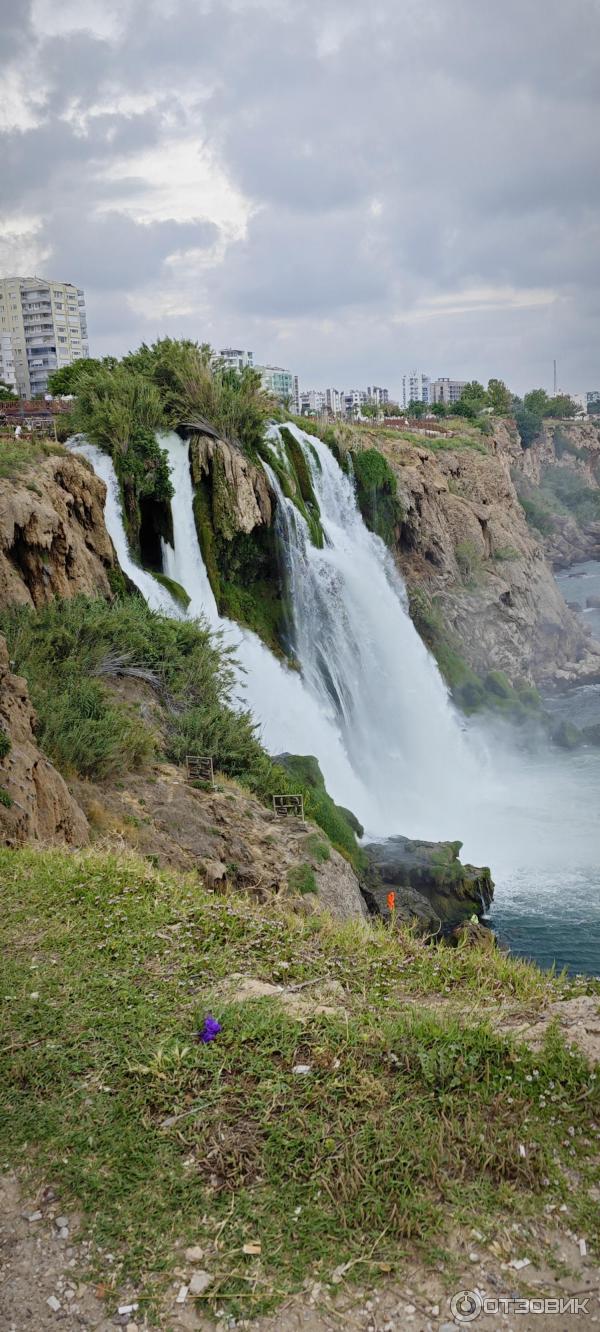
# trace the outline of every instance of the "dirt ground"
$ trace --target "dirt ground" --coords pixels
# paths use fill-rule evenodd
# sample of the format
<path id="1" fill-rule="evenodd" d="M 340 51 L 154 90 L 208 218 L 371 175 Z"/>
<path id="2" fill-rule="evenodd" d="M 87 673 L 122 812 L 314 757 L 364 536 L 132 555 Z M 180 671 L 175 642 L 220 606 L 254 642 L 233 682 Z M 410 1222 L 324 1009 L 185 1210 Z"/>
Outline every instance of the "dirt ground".
<path id="1" fill-rule="evenodd" d="M 255 1332 L 406 1332 L 453 1332 L 462 1327 L 474 1327 L 479 1332 L 567 1332 L 576 1327 L 600 1325 L 600 1271 L 597 1261 L 587 1253 L 581 1239 L 557 1228 L 549 1215 L 547 1231 L 540 1232 L 540 1251 L 549 1244 L 554 1256 L 553 1266 L 522 1264 L 517 1235 L 507 1234 L 494 1252 L 481 1243 L 476 1231 L 453 1245 L 452 1276 L 448 1263 L 428 1272 L 417 1262 L 407 1266 L 402 1281 L 384 1282 L 375 1293 L 345 1284 L 343 1270 L 336 1271 L 337 1283 L 323 1287 L 313 1283 L 271 1317 L 233 1322 L 223 1315 L 213 1320 L 200 1313 L 188 1288 L 195 1267 L 186 1250 L 157 1320 L 149 1321 L 134 1291 L 115 1292 L 110 1282 L 111 1255 L 104 1255 L 108 1277 L 97 1285 L 85 1278 L 91 1259 L 89 1243 L 78 1239 L 78 1216 L 61 1208 L 60 1200 L 49 1187 L 32 1197 L 22 1190 L 14 1173 L 0 1175 L 0 1332 L 113 1332 L 114 1327 L 140 1332 L 154 1326 L 164 1332 L 225 1332 L 237 1328 Z M 469 1323 L 452 1316 L 450 1295 L 465 1290 L 489 1299 L 523 1297 L 588 1300 L 585 1314 L 517 1313 L 513 1311 L 483 1312 Z"/>

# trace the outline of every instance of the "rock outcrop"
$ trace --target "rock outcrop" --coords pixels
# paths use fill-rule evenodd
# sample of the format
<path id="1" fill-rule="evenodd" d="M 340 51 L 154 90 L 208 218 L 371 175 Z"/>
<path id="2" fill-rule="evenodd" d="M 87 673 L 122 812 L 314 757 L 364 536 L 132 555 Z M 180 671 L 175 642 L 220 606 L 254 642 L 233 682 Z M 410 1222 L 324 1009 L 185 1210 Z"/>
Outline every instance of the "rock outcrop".
<path id="1" fill-rule="evenodd" d="M 558 677 L 575 680 L 600 674 L 600 649 L 595 650 L 583 625 L 566 605 L 557 588 L 542 545 L 528 525 L 510 473 L 522 452 L 518 436 L 500 421 L 491 436 L 483 436 L 481 446 L 435 449 L 387 437 L 377 443 L 395 471 L 404 516 L 395 552 L 409 590 L 420 588 L 433 598 L 469 665 L 480 675 L 498 669 L 511 679 L 544 684 Z"/>
<path id="2" fill-rule="evenodd" d="M 65 842 L 79 847 L 89 839 L 89 829 L 85 815 L 69 791 L 63 779 L 37 746 L 35 732 L 36 719 L 30 700 L 26 681 L 11 672 L 5 638 L 0 637 L 0 755 L 0 836 L 2 843 L 8 846 L 19 846 L 26 842 L 58 843 Z"/>
<path id="3" fill-rule="evenodd" d="M 270 489 L 264 471 L 247 458 L 240 448 L 212 434 L 193 432 L 190 438 L 190 453 L 192 477 L 195 484 L 208 479 L 212 501 L 213 519 L 217 533 L 229 540 L 238 532 L 249 534 L 257 527 L 270 524 L 272 519 L 272 502 Z"/>
<path id="4" fill-rule="evenodd" d="M 489 869 L 464 864 L 459 860 L 460 842 L 425 842 L 401 836 L 395 836 L 380 842 L 370 844 L 364 847 L 367 864 L 362 877 L 362 891 L 370 911 L 396 923 L 416 923 L 426 933 L 449 936 L 456 927 L 475 916 L 479 919 L 490 906 L 493 895 L 493 884 Z"/>
<path id="5" fill-rule="evenodd" d="M 84 460 L 64 452 L 53 455 L 19 472 L 14 479 L 0 479 L 0 606 L 19 603 L 37 607 L 56 597 L 65 598 L 79 594 L 108 595 L 110 591 L 109 573 L 118 569 L 113 547 L 104 523 L 105 486 Z"/>
<path id="6" fill-rule="evenodd" d="M 546 421 L 539 437 L 529 448 L 516 450 L 513 461 L 515 484 L 525 500 L 540 500 L 546 519 L 540 538 L 547 558 L 556 570 L 589 559 L 600 559 L 600 417 L 581 421 Z M 563 496 L 575 506 L 568 512 L 568 503 L 556 502 L 548 482 L 560 478 L 562 472 L 567 486 Z M 596 515 L 591 500 L 597 496 Z M 581 503 L 587 490 L 588 502 Z"/>

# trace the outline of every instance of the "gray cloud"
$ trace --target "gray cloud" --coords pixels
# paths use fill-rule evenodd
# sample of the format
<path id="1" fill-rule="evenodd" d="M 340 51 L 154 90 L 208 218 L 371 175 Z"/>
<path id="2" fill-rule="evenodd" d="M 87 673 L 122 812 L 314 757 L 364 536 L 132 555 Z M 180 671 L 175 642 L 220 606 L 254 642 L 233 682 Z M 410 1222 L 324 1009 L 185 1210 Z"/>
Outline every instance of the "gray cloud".
<path id="1" fill-rule="evenodd" d="M 401 371 L 416 364 L 435 373 L 501 375 L 522 390 L 559 356 L 567 386 L 576 391 L 600 381 L 592 314 L 598 307 L 600 8 L 593 0 L 403 0 L 375 0 L 367 7 L 354 0 L 273 0 L 132 0 L 113 39 L 79 31 L 37 40 L 28 24 L 28 7 L 3 6 L 8 64 L 34 56 L 45 93 L 38 129 L 14 132 L 1 142 L 5 211 L 44 217 L 39 234 L 54 266 L 90 290 L 90 333 L 117 350 L 161 330 L 244 341 L 261 357 L 291 361 L 304 382 L 387 381 L 397 390 Z M 184 200 L 180 181 L 157 213 L 157 176 L 179 140 L 205 151 L 251 208 L 246 235 L 233 239 L 209 191 Z M 221 234 L 220 256 L 208 271 L 196 259 Z M 155 154 L 152 181 L 144 175 L 146 154 Z M 176 281 L 165 259 L 178 254 Z M 156 299 L 155 328 L 148 313 Z"/>

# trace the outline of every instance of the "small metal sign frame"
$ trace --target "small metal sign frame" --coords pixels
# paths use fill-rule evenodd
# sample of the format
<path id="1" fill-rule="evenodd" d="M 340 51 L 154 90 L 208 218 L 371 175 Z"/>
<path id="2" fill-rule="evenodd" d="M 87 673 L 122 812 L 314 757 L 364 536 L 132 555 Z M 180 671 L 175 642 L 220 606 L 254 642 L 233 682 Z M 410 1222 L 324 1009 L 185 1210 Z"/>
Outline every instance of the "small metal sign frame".
<path id="1" fill-rule="evenodd" d="M 214 789 L 214 771 L 213 758 L 208 756 L 201 756 L 187 755 L 186 757 L 188 780 L 197 780 L 202 781 L 208 784 Z"/>
<path id="2" fill-rule="evenodd" d="M 305 821 L 303 796 L 299 794 L 295 795 L 283 794 L 285 795 L 272 795 L 274 812 L 277 816 L 283 818 L 290 817 L 299 817 L 303 823 Z"/>

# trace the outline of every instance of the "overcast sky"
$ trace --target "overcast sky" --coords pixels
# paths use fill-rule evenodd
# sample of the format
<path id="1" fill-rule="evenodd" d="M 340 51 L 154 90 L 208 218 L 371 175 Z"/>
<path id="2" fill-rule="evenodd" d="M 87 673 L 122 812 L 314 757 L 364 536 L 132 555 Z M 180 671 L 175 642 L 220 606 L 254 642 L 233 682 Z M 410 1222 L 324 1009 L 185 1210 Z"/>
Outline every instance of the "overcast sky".
<path id="1" fill-rule="evenodd" d="M 600 0 L 172 0 L 2 0 L 0 273 L 36 273 L 76 283 L 86 290 L 92 355 L 122 351 L 164 333 L 251 348 L 256 358 L 296 370 L 304 387 L 387 385 L 397 395 L 404 370 L 485 380 L 497 374 L 518 391 L 552 382 L 552 357 L 558 357 L 560 386 L 572 392 L 600 387 Z"/>

